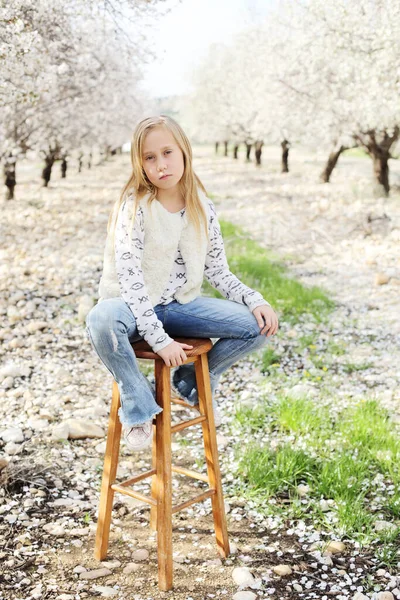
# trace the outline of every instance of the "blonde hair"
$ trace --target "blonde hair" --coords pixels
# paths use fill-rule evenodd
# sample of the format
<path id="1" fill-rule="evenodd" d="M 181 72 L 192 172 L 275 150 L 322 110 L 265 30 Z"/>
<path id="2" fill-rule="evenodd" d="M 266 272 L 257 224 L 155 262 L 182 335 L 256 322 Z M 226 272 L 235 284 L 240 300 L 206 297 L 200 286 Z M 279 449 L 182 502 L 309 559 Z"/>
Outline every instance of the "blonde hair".
<path id="1" fill-rule="evenodd" d="M 142 165 L 143 144 L 148 132 L 157 127 L 165 127 L 170 131 L 183 154 L 184 166 L 184 171 L 178 185 L 186 204 L 186 213 L 188 220 L 194 224 L 196 234 L 200 236 L 201 227 L 204 226 L 205 234 L 208 239 L 208 227 L 206 214 L 198 194 L 197 186 L 207 195 L 206 191 L 200 179 L 194 172 L 192 162 L 192 150 L 190 142 L 180 125 L 172 118 L 166 115 L 143 118 L 136 126 L 133 133 L 131 145 L 131 156 L 132 172 L 130 177 L 123 189 L 119 198 L 115 204 L 108 220 L 107 233 L 112 232 L 114 245 L 116 223 L 119 210 L 125 199 L 132 195 L 135 200 L 129 235 L 131 234 L 138 206 L 141 200 L 146 194 L 150 193 L 148 200 L 149 204 L 156 199 L 157 188 L 149 181 Z"/>

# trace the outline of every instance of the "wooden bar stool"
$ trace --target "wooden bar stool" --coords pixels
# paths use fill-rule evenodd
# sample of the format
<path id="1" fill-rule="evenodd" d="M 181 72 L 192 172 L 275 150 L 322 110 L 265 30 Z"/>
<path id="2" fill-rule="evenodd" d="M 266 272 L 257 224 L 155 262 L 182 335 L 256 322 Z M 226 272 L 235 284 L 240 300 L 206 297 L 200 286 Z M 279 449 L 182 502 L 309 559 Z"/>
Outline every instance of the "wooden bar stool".
<path id="1" fill-rule="evenodd" d="M 199 402 L 199 416 L 171 426 L 171 401 L 192 409 L 194 408 L 178 398 L 171 398 L 170 381 L 170 369 L 158 354 L 152 352 L 151 348 L 144 340 L 132 344 L 136 357 L 155 361 L 156 401 L 164 410 L 155 417 L 155 433 L 152 452 L 152 468 L 123 482 L 116 482 L 121 432 L 122 427 L 118 415 L 120 404 L 119 386 L 113 380 L 111 405 L 100 500 L 94 556 L 98 560 L 105 560 L 107 553 L 113 501 L 115 492 L 127 495 L 150 504 L 150 527 L 157 532 L 158 560 L 158 579 L 160 591 L 171 590 L 173 583 L 172 514 L 211 497 L 213 517 L 218 553 L 225 558 L 229 553 L 229 546 L 220 472 L 209 375 L 207 353 L 213 347 L 210 339 L 177 338 L 177 341 L 194 346 L 192 350 L 186 351 L 187 359 L 186 363 L 194 363 Z M 208 476 L 171 464 L 171 434 L 201 423 L 202 427 L 205 455 Z M 177 505 L 172 506 L 172 472 L 185 475 L 208 484 L 208 488 L 200 494 Z M 133 490 L 129 486 L 152 476 L 151 498 Z"/>

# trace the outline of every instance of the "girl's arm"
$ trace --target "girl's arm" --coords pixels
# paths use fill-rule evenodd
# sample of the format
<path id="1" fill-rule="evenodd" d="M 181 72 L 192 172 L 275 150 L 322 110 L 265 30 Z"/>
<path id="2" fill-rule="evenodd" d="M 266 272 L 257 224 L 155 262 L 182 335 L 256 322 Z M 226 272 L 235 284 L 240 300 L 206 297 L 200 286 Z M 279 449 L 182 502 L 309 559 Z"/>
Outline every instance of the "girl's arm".
<path id="1" fill-rule="evenodd" d="M 222 235 L 220 226 L 213 203 L 209 200 L 210 213 L 209 220 L 209 242 L 206 259 L 204 274 L 207 281 L 227 299 L 246 305 L 251 312 L 257 307 L 261 305 L 266 305 L 271 306 L 263 297 L 260 293 L 250 288 L 240 281 L 230 270 L 226 257 Z"/>
<path id="2" fill-rule="evenodd" d="M 144 226 L 142 209 L 138 207 L 131 236 L 129 236 L 129 230 L 132 214 L 133 202 L 128 199 L 123 202 L 118 214 L 115 233 L 115 253 L 116 267 L 122 298 L 129 306 L 135 318 L 138 332 L 152 348 L 155 353 L 174 341 L 165 331 L 162 323 L 158 318 L 155 312 L 145 285 L 141 266 L 144 244 Z"/>

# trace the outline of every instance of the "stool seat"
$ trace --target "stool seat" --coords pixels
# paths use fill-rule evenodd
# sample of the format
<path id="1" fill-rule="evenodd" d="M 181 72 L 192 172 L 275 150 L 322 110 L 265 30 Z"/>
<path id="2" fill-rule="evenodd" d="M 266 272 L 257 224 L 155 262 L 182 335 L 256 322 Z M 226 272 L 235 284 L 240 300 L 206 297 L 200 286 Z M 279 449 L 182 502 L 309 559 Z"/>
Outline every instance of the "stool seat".
<path id="1" fill-rule="evenodd" d="M 192 350 L 186 349 L 185 350 L 187 357 L 197 356 L 207 352 L 212 348 L 213 344 L 209 338 L 189 338 L 177 337 L 173 339 L 178 342 L 193 346 Z M 160 359 L 160 356 L 152 351 L 151 346 L 143 340 L 131 343 L 131 344 L 137 358 L 146 359 L 151 359 L 155 360 Z"/>
<path id="2" fill-rule="evenodd" d="M 155 416 L 152 455 L 152 468 L 144 472 L 140 472 L 119 483 L 116 479 L 122 426 L 118 416 L 121 404 L 118 383 L 113 379 L 112 396 L 100 498 L 94 556 L 98 560 L 102 561 L 106 558 L 110 531 L 114 494 L 123 494 L 144 502 L 150 505 L 150 528 L 157 531 L 158 579 L 160 591 L 169 591 L 173 585 L 172 515 L 181 510 L 210 498 L 212 509 L 217 549 L 222 558 L 228 556 L 230 551 L 218 458 L 218 454 L 207 353 L 214 346 L 209 338 L 176 338 L 176 341 L 193 346 L 192 350 L 185 350 L 187 358 L 183 364 L 194 363 L 194 367 L 199 404 L 194 408 L 181 399 L 171 396 L 170 368 L 158 354 L 153 352 L 150 346 L 143 340 L 131 343 L 135 357 L 154 361 L 154 367 L 156 390 L 156 402 L 163 410 Z M 202 427 L 204 450 L 207 474 L 172 464 L 171 435 L 184 429 L 198 425 Z M 172 476 L 173 472 L 207 484 L 197 495 L 177 504 L 173 504 L 173 495 Z M 171 405 L 172 401 L 189 409 L 196 409 L 198 416 L 172 424 Z M 132 485 L 149 478 L 151 480 L 150 495 L 134 490 Z"/>

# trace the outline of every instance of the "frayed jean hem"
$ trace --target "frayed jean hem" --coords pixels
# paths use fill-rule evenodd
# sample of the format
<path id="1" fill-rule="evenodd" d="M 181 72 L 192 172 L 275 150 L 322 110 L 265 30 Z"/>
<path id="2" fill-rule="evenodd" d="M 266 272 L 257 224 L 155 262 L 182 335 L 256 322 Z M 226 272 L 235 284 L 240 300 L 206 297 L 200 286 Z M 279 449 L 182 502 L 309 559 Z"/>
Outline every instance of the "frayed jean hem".
<path id="1" fill-rule="evenodd" d="M 131 422 L 131 419 L 125 419 L 124 416 L 122 406 L 121 406 L 118 411 L 119 420 L 120 420 L 122 427 L 127 428 L 140 425 L 149 421 L 152 421 L 154 417 L 158 414 L 162 412 L 163 409 L 160 407 L 152 414 L 147 418 L 143 419 L 139 421 Z"/>

